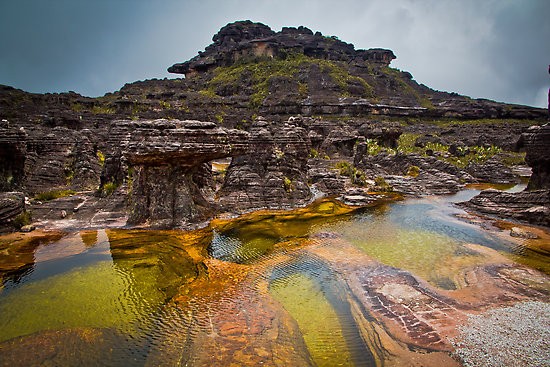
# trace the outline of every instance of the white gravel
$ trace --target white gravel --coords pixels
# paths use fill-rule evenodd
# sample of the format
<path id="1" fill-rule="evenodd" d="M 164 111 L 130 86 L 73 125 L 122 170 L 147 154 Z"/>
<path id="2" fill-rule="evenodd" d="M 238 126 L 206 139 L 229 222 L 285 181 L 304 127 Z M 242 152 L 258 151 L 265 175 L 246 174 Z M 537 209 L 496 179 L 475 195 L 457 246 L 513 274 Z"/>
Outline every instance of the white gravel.
<path id="1" fill-rule="evenodd" d="M 459 328 L 460 335 L 451 341 L 455 347 L 455 352 L 466 367 L 494 367 L 511 366 L 518 367 L 525 366 L 550 367 L 550 304 L 542 302 L 524 302 L 511 307 L 501 308 L 488 311 L 483 314 L 469 317 L 467 324 Z"/>

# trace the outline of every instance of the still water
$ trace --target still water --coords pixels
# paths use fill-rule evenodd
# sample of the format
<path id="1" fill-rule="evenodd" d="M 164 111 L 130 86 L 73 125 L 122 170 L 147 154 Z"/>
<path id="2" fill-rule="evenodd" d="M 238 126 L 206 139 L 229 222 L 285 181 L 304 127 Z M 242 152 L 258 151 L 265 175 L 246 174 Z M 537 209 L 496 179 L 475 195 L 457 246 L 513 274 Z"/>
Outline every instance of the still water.
<path id="1" fill-rule="evenodd" d="M 479 269 L 501 263 L 506 267 L 489 270 L 497 274 L 526 274 L 531 281 L 518 291 L 522 298 L 548 293 L 549 245 L 546 239 L 517 241 L 505 236 L 506 231 L 490 230 L 458 218 L 465 213 L 452 204 L 479 193 L 472 189 L 447 197 L 431 197 L 381 204 L 370 208 L 354 209 L 330 200 L 319 201 L 307 208 L 286 212 L 257 212 L 231 220 L 214 220 L 208 228 L 192 232 L 107 229 L 69 233 L 43 233 L 30 237 L 10 235 L 0 239 L 0 365 L 129 365 L 144 366 L 167 365 L 260 365 L 373 366 L 397 364 L 419 358 L 426 366 L 454 362 L 448 342 L 406 327 L 409 319 L 413 325 L 426 325 L 440 336 L 454 333 L 452 326 L 473 303 L 483 304 L 483 296 L 472 290 L 472 273 L 490 291 L 500 296 L 500 282 L 485 281 Z M 440 307 L 446 319 L 437 324 L 426 321 L 425 305 L 432 311 Z M 414 301 L 414 307 L 407 304 L 407 315 L 394 311 L 409 299 Z"/>

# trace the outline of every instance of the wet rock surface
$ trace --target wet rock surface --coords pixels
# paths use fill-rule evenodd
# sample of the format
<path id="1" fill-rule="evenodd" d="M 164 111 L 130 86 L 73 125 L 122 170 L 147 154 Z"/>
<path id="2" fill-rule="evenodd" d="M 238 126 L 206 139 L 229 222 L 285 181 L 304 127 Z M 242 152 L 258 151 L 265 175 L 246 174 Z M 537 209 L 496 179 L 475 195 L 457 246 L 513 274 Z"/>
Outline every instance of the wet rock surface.
<path id="1" fill-rule="evenodd" d="M 539 190 L 525 191 L 517 193 L 508 193 L 495 190 L 485 190 L 478 195 L 467 202 L 458 204 L 464 207 L 481 213 L 493 215 L 506 218 L 512 218 L 539 225 L 550 226 L 550 190 Z"/>

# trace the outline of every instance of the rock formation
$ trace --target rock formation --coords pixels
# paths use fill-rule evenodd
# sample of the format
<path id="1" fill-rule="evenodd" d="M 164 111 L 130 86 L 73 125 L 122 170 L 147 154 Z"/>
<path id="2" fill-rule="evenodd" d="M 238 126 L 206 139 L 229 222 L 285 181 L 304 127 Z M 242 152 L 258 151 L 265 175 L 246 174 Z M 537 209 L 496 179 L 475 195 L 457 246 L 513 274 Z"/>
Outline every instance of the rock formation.
<path id="1" fill-rule="evenodd" d="M 533 126 L 520 136 L 517 147 L 526 149 L 526 156 L 525 160 L 532 168 L 532 173 L 526 190 L 518 193 L 509 193 L 492 190 L 485 190 L 469 201 L 460 204 L 465 207 L 482 213 L 517 219 L 538 225 L 550 226 L 550 124 L 539 126 Z"/>
<path id="2" fill-rule="evenodd" d="M 399 192 L 416 195 L 457 192 L 465 183 L 480 181 L 513 182 L 516 178 L 502 163 L 507 153 L 463 167 L 455 163 L 473 148 L 511 150 L 520 134 L 533 170 L 530 188 L 548 187 L 547 127 L 526 130 L 546 118 L 546 110 L 470 98 L 453 93 L 435 91 L 415 81 L 410 73 L 391 68 L 389 63 L 396 57 L 391 50 L 380 49 L 358 50 L 352 45 L 303 27 L 283 28 L 279 33 L 260 23 L 244 21 L 227 24 L 213 38 L 213 43 L 191 60 L 171 66 L 170 71 L 185 74 L 187 78 L 137 81 L 99 98 L 88 98 L 73 92 L 54 94 L 34 94 L 0 85 L 0 192 L 21 192 L 29 199 L 34 217 L 41 220 L 65 218 L 89 225 L 101 225 L 101 220 L 118 223 L 128 210 L 128 223 L 166 227 L 201 221 L 220 211 L 242 212 L 258 208 L 285 208 L 303 205 L 317 195 L 354 196 L 381 189 L 374 180 L 384 181 Z M 232 156 L 230 167 L 214 179 L 210 160 Z M 398 143 L 402 136 L 415 136 L 415 152 L 398 152 Z M 72 195 L 76 195 L 47 202 L 35 198 L 41 194 Z M 447 151 L 434 153 L 429 145 L 443 145 Z"/>
<path id="3" fill-rule="evenodd" d="M 0 232 L 10 229 L 14 227 L 20 227 L 24 224 L 29 224 L 27 223 L 16 223 L 17 218 L 24 212 L 25 208 L 25 197 L 23 193 L 19 192 L 2 192 L 0 195 Z"/>
<path id="4" fill-rule="evenodd" d="M 213 123 L 194 121 L 156 120 L 154 121 L 123 121 L 116 123 L 113 129 L 113 135 L 119 137 L 125 136 L 122 140 L 121 151 L 130 173 L 130 210 L 128 224 L 148 224 L 155 227 L 171 227 L 208 218 L 213 213 L 213 206 L 203 195 L 203 190 L 208 187 L 209 166 L 205 164 L 214 159 L 242 155 L 248 150 L 248 132 L 219 128 Z"/>
<path id="5" fill-rule="evenodd" d="M 292 122 L 279 126 L 259 118 L 254 124 L 250 131 L 251 135 L 249 149 L 244 155 L 238 156 L 233 159 L 227 171 L 224 184 L 220 194 L 220 203 L 226 210 L 241 212 L 245 210 L 267 208 L 273 209 L 290 208 L 306 204 L 311 197 L 310 190 L 308 186 L 307 163 L 310 147 L 305 129 L 295 126 Z"/>
<path id="6" fill-rule="evenodd" d="M 550 190 L 543 190 L 525 191 L 517 193 L 510 193 L 494 190 L 484 190 L 478 195 L 467 202 L 459 204 L 462 206 L 480 213 L 492 215 L 504 218 L 511 218 L 539 225 L 550 227 Z"/>
<path id="7" fill-rule="evenodd" d="M 518 145 L 525 148 L 526 154 L 526 158 L 525 159 L 528 165 L 532 167 L 532 174 L 528 186 L 528 190 L 541 189 L 550 189 L 550 123 L 540 126 L 532 126 L 529 130 L 522 134 Z"/>
<path id="8" fill-rule="evenodd" d="M 241 21 L 228 24 L 219 31 L 213 38 L 213 43 L 197 56 L 187 62 L 175 64 L 168 69 L 169 72 L 184 74 L 187 78 L 200 73 L 205 73 L 219 66 L 230 66 L 240 61 L 255 58 L 263 57 L 284 59 L 293 54 L 301 54 L 310 57 L 328 60 L 335 60 L 347 62 L 354 62 L 358 66 L 368 67 L 365 62 L 388 66 L 395 56 L 391 50 L 382 49 L 356 50 L 353 45 L 341 41 L 337 38 L 324 36 L 319 32 L 314 33 L 309 29 L 302 26 L 297 28 L 285 27 L 279 32 L 275 32 L 269 27 L 263 24 L 249 21 Z"/>

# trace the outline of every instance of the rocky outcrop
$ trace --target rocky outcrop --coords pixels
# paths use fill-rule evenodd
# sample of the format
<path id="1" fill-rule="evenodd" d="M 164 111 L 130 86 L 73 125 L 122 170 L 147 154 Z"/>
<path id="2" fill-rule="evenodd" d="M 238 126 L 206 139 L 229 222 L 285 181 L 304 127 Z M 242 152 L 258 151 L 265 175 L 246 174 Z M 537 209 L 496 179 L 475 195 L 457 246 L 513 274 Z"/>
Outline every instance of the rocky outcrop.
<path id="1" fill-rule="evenodd" d="M 456 193 L 467 183 L 471 183 L 477 181 L 471 175 L 451 164 L 430 156 L 426 157 L 414 154 L 380 154 L 373 156 L 364 156 L 356 166 L 361 169 L 370 177 L 384 176 L 386 181 L 397 191 L 407 194 L 416 195 L 436 194 L 439 195 Z M 410 174 L 414 170 L 414 174 Z"/>
<path id="2" fill-rule="evenodd" d="M 534 224 L 550 226 L 550 190 L 541 190 L 525 191 L 517 193 L 510 193 L 494 190 L 485 190 L 478 195 L 467 202 L 458 204 L 468 209 L 472 209 L 478 212 L 505 218 L 511 218 L 528 222 Z"/>
<path id="3" fill-rule="evenodd" d="M 550 189 L 550 123 L 540 126 L 533 126 L 521 135 L 518 145 L 521 148 L 525 148 L 526 154 L 526 163 L 532 167 L 532 174 L 527 188 L 528 190 L 543 189 Z"/>
<path id="4" fill-rule="evenodd" d="M 128 224 L 147 224 L 154 227 L 170 227 L 206 219 L 213 211 L 213 205 L 202 194 L 201 190 L 208 186 L 209 169 L 206 163 L 215 159 L 244 154 L 249 145 L 248 133 L 238 130 L 230 130 L 217 127 L 214 123 L 194 121 L 164 120 L 148 121 L 120 121 L 114 126 L 112 135 L 122 142 L 120 151 L 128 167 L 130 186 L 130 209 Z"/>
<path id="5" fill-rule="evenodd" d="M 97 155 L 97 144 L 92 143 L 102 135 L 93 132 L 89 129 L 77 130 L 61 127 L 50 128 L 41 126 L 27 128 L 14 126 L 9 128 L 0 129 L 0 174 L 1 190 L 19 189 L 32 194 L 59 189 L 89 190 L 97 188 L 101 169 Z"/>
<path id="6" fill-rule="evenodd" d="M 253 209 L 269 208 L 274 209 L 289 208 L 304 205 L 312 197 L 308 186 L 307 163 L 310 147 L 306 131 L 290 122 L 281 126 L 271 123 L 259 118 L 254 124 L 250 131 L 251 135 L 249 149 L 245 155 L 234 157 L 227 171 L 224 184 L 221 190 L 219 204 L 227 210 L 234 212 L 241 212 Z"/>
<path id="7" fill-rule="evenodd" d="M 197 56 L 187 62 L 175 64 L 168 69 L 169 72 L 184 74 L 188 77 L 207 72 L 219 66 L 230 66 L 241 60 L 264 57 L 284 59 L 293 53 L 321 59 L 351 62 L 362 65 L 366 62 L 387 66 L 396 57 L 391 50 L 377 48 L 368 50 L 355 50 L 353 45 L 341 41 L 337 38 L 324 36 L 319 32 L 314 33 L 309 29 L 302 26 L 297 28 L 285 27 L 279 32 L 275 32 L 269 27 L 263 24 L 249 21 L 240 21 L 225 25 L 213 38 L 213 43 Z"/>
<path id="8" fill-rule="evenodd" d="M 526 152 L 525 160 L 532 169 L 532 173 L 526 190 L 518 193 L 511 193 L 489 190 L 484 191 L 469 201 L 459 205 L 483 213 L 506 218 L 512 218 L 540 225 L 550 226 L 550 123 L 540 126 L 530 127 L 526 132 L 522 134 L 518 142 L 518 148 L 524 148 Z M 492 174 L 498 176 L 498 171 Z"/>
<path id="9" fill-rule="evenodd" d="M 23 193 L 19 192 L 6 192 L 4 193 L 0 193 L 0 233 L 6 230 L 15 228 L 13 226 L 27 224 L 29 223 L 15 223 L 17 217 L 21 215 L 25 210 L 25 197 Z"/>

